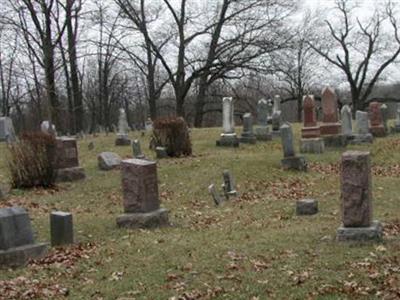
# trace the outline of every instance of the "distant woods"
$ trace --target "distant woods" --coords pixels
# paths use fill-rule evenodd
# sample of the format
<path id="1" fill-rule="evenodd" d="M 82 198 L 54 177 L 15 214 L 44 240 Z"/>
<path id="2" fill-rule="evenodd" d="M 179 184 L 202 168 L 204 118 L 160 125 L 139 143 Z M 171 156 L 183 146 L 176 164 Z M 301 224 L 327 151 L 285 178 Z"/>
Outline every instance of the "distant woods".
<path id="1" fill-rule="evenodd" d="M 309 12 L 298 6 L 298 0 L 273 1 L 255 0 L 238 1 L 232 0 L 107 0 L 0 0 L 0 114 L 12 117 L 18 131 L 39 127 L 41 121 L 50 119 L 60 133 L 112 131 L 117 123 L 119 109 L 124 107 L 130 128 L 142 128 L 147 119 L 174 115 L 184 117 L 188 124 L 198 127 L 220 125 L 221 100 L 223 96 L 235 97 L 237 112 L 256 112 L 256 103 L 261 98 L 272 98 L 277 93 L 284 99 L 296 102 L 296 118 L 301 120 L 303 95 L 312 93 L 318 96 L 323 86 L 328 84 L 337 89 L 340 98 L 352 102 L 354 108 L 363 109 L 371 98 L 396 98 L 399 89 L 396 83 L 384 88 L 382 83 L 388 76 L 387 68 L 397 61 L 400 50 L 397 8 L 391 2 L 378 4 L 368 18 L 359 18 L 355 1 L 337 0 L 335 8 L 329 8 L 325 14 Z"/>

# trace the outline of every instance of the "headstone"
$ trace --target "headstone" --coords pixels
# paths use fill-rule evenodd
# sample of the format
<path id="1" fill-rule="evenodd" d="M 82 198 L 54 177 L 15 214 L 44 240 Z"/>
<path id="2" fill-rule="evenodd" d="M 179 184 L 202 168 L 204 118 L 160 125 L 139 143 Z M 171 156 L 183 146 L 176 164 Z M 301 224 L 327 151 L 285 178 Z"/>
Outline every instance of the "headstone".
<path id="1" fill-rule="evenodd" d="M 389 117 L 389 113 L 388 108 L 386 104 L 382 104 L 380 108 L 381 112 L 383 125 L 385 129 L 385 132 L 388 133 L 389 131 L 388 123 Z"/>
<path id="2" fill-rule="evenodd" d="M 148 118 L 145 123 L 145 130 L 148 131 L 152 131 L 153 129 L 153 123 L 151 119 L 149 118 Z"/>
<path id="3" fill-rule="evenodd" d="M 220 195 L 216 189 L 214 184 L 211 184 L 208 188 L 209 192 L 211 195 L 216 206 L 218 206 L 222 204 L 223 202 L 223 200 Z"/>
<path id="4" fill-rule="evenodd" d="M 134 159 L 122 160 L 121 166 L 124 214 L 117 218 L 117 225 L 120 227 L 137 228 L 135 227 L 143 228 L 160 226 L 168 224 L 168 211 L 160 207 L 158 188 L 157 167 L 156 162 L 146 160 Z"/>
<path id="5" fill-rule="evenodd" d="M 83 168 L 79 166 L 77 142 L 75 138 L 65 137 L 57 137 L 56 140 L 56 144 L 54 164 L 56 171 L 56 181 L 60 182 L 81 180 L 85 178 L 85 172 Z"/>
<path id="6" fill-rule="evenodd" d="M 303 200 L 298 200 L 296 203 L 296 214 L 299 215 L 313 215 L 318 213 L 318 201 L 317 201 L 313 199 L 301 199 Z"/>
<path id="7" fill-rule="evenodd" d="M 282 124 L 282 117 L 281 104 L 281 100 L 279 95 L 276 95 L 274 98 L 273 111 L 271 119 L 272 127 L 272 136 L 280 136 L 280 127 Z"/>
<path id="8" fill-rule="evenodd" d="M 321 129 L 321 135 L 338 135 L 341 130 L 341 126 L 338 120 L 338 108 L 337 97 L 333 89 L 329 87 L 327 87 L 322 90 L 322 102 L 323 122 L 320 127 Z"/>
<path id="9" fill-rule="evenodd" d="M 46 120 L 44 122 L 43 120 L 40 126 L 42 132 L 45 133 L 56 136 L 57 135 L 56 130 L 56 128 L 54 124 L 51 124 L 51 129 L 50 126 L 50 121 Z"/>
<path id="10" fill-rule="evenodd" d="M 52 246 L 60 246 L 64 245 L 73 244 L 74 242 L 73 225 L 73 221 L 72 214 L 65 212 L 58 211 L 50 213 L 50 221 L 51 243 Z"/>
<path id="11" fill-rule="evenodd" d="M 251 114 L 252 113 L 245 113 L 243 117 L 243 131 L 239 142 L 251 144 L 255 144 L 256 142 L 256 138 L 253 131 L 253 118 Z"/>
<path id="12" fill-rule="evenodd" d="M 232 175 L 229 171 L 230 170 L 224 170 L 223 174 L 223 178 L 224 182 L 222 185 L 226 198 L 228 198 L 232 196 L 237 196 L 238 194 L 238 192 L 236 191 L 234 179 Z"/>
<path id="13" fill-rule="evenodd" d="M 358 144 L 371 143 L 373 142 L 373 138 L 372 134 L 369 133 L 369 128 L 368 113 L 366 112 L 360 111 L 356 111 L 356 130 L 353 138 L 350 142 L 350 144 Z"/>
<path id="14" fill-rule="evenodd" d="M 222 101 L 223 111 L 222 115 L 223 119 L 223 132 L 220 138 L 216 143 L 217 146 L 238 147 L 239 145 L 239 141 L 235 132 L 234 121 L 234 111 L 233 98 L 229 97 L 225 97 Z"/>
<path id="15" fill-rule="evenodd" d="M 284 155 L 284 157 L 281 161 L 282 168 L 285 170 L 290 170 L 307 171 L 307 164 L 305 158 L 301 156 L 297 156 L 295 152 L 293 135 L 292 126 L 288 123 L 284 123 L 280 129 L 282 146 Z"/>
<path id="16" fill-rule="evenodd" d="M 118 154 L 111 152 L 103 152 L 98 155 L 98 166 L 100 170 L 108 171 L 119 167 L 121 163 L 122 159 L 121 158 Z"/>
<path id="17" fill-rule="evenodd" d="M 397 104 L 396 112 L 396 116 L 395 125 L 392 129 L 393 132 L 398 133 L 400 132 L 400 103 Z"/>
<path id="18" fill-rule="evenodd" d="M 142 153 L 140 141 L 136 139 L 132 142 L 132 146 L 133 156 L 134 158 L 143 159 L 145 158 L 145 155 Z"/>
<path id="19" fill-rule="evenodd" d="M 341 171 L 341 191 L 342 213 L 342 225 L 337 231 L 337 239 L 340 241 L 350 241 L 379 240 L 382 238 L 382 227 L 378 221 L 372 221 L 372 194 L 371 171 L 370 153 L 359 151 L 348 151 L 342 154 Z"/>
<path id="20" fill-rule="evenodd" d="M 125 110 L 122 107 L 119 111 L 118 130 L 117 137 L 115 143 L 116 146 L 123 146 L 130 145 L 131 143 L 130 138 L 129 140 L 128 133 L 129 127 L 127 122 L 127 118 Z"/>
<path id="21" fill-rule="evenodd" d="M 268 99 L 267 102 L 267 111 L 268 119 L 268 123 L 271 123 L 273 111 L 273 103 L 271 99 Z"/>
<path id="22" fill-rule="evenodd" d="M 20 266 L 26 264 L 29 259 L 36 258 L 44 255 L 47 249 L 47 245 L 44 243 L 35 244 L 33 233 L 29 216 L 25 209 L 18 207 L 12 207 L 10 208 L 6 208 L 0 209 L 0 266 Z"/>
<path id="23" fill-rule="evenodd" d="M 159 160 L 160 159 L 168 158 L 168 154 L 166 148 L 161 146 L 157 146 L 155 150 L 156 152 L 156 156 Z"/>
<path id="24" fill-rule="evenodd" d="M 2 200 L 6 198 L 7 198 L 8 195 L 10 191 L 10 186 L 6 185 L 0 183 L 0 200 Z"/>
<path id="25" fill-rule="evenodd" d="M 274 99 L 273 108 L 273 112 L 281 111 L 281 99 L 279 95 L 275 95 Z"/>
<path id="26" fill-rule="evenodd" d="M 0 117 L 0 142 L 4 142 L 4 141 L 8 143 L 13 142 L 15 141 L 16 137 L 13 125 L 11 118 L 7 117 Z"/>
<path id="27" fill-rule="evenodd" d="M 320 128 L 317 123 L 315 104 L 314 95 L 308 95 L 303 97 L 303 127 L 301 131 L 302 137 L 300 140 L 300 153 L 323 153 L 325 148 L 324 142 L 322 138 L 320 138 Z"/>
<path id="28" fill-rule="evenodd" d="M 351 136 L 353 135 L 352 124 L 352 114 L 350 106 L 346 104 L 342 107 L 341 112 L 342 133 L 342 134 L 346 136 Z"/>
<path id="29" fill-rule="evenodd" d="M 371 133 L 374 137 L 384 137 L 386 134 L 385 128 L 383 124 L 382 111 L 381 113 L 380 103 L 376 102 L 371 102 L 369 105 L 369 109 L 370 127 L 369 129 Z"/>
<path id="30" fill-rule="evenodd" d="M 258 125 L 255 129 L 255 135 L 257 140 L 263 141 L 267 141 L 272 139 L 272 137 L 269 131 L 268 124 L 271 118 L 272 112 L 272 103 L 270 107 L 270 108 L 268 102 L 264 99 L 262 99 L 258 101 L 257 107 Z M 271 108 L 271 112 L 268 111 Z"/>

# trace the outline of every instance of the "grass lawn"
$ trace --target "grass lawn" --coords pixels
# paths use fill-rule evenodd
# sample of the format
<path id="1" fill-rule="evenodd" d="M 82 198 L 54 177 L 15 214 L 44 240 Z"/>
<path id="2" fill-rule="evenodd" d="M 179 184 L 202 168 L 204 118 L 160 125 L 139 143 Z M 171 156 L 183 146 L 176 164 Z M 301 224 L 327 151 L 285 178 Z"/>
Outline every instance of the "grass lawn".
<path id="1" fill-rule="evenodd" d="M 0 207 L 19 205 L 29 210 L 38 241 L 49 241 L 49 214 L 53 209 L 73 212 L 77 245 L 61 249 L 51 249 L 46 258 L 32 263 L 25 268 L 0 271 L 0 299 L 241 299 L 375 299 L 400 297 L 400 135 L 375 140 L 373 145 L 353 146 L 347 148 L 370 150 L 373 167 L 373 189 L 374 217 L 385 224 L 385 241 L 381 244 L 345 244 L 335 242 L 335 232 L 341 221 L 338 164 L 342 150 L 327 151 L 322 155 L 306 155 L 310 168 L 308 173 L 286 172 L 280 169 L 282 151 L 279 139 L 254 145 L 240 145 L 239 149 L 217 148 L 214 143 L 219 136 L 220 128 L 192 130 L 194 156 L 189 158 L 159 160 L 158 165 L 159 187 L 162 206 L 170 210 L 171 227 L 151 230 L 133 230 L 117 229 L 115 219 L 122 211 L 122 201 L 120 175 L 118 170 L 106 172 L 97 169 L 97 154 L 103 151 L 113 151 L 124 157 L 131 157 L 131 147 L 114 147 L 115 135 L 91 137 L 79 141 L 80 161 L 87 174 L 86 181 L 59 185 L 55 190 L 14 190 L 8 199 L 0 202 Z M 229 169 L 235 176 L 239 198 L 216 208 L 206 187 L 213 182 L 220 188 L 223 169 Z M 310 217 L 295 216 L 295 201 L 305 197 L 313 197 L 319 201 L 320 213 Z M 0 181 L 7 181 L 6 146 L 0 144 Z M 139 133 L 130 133 L 131 138 L 140 138 L 143 150 L 148 157 L 155 158 L 147 148 L 149 137 L 139 137 Z M 88 145 L 93 140 L 95 149 L 88 151 Z M 300 124 L 296 124 L 296 137 L 299 137 Z"/>

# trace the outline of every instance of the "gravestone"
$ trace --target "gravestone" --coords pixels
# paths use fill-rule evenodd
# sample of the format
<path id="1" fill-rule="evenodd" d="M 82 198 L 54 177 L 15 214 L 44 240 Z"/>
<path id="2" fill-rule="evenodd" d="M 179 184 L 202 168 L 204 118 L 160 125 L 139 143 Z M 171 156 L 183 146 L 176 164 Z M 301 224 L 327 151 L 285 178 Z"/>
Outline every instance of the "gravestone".
<path id="1" fill-rule="evenodd" d="M 148 131 L 152 131 L 153 129 L 153 123 L 151 119 L 149 118 L 148 118 L 145 123 L 145 130 Z"/>
<path id="2" fill-rule="evenodd" d="M 383 124 L 382 111 L 381 113 L 380 103 L 376 102 L 371 102 L 369 105 L 369 111 L 370 125 L 369 130 L 374 137 L 383 137 L 386 135 L 385 128 Z"/>
<path id="3" fill-rule="evenodd" d="M 6 143 L 14 142 L 16 138 L 16 137 L 13 125 L 11 118 L 7 117 L 0 117 L 0 142 L 8 142 Z"/>
<path id="4" fill-rule="evenodd" d="M 268 99 L 267 102 L 267 110 L 268 120 L 268 124 L 270 124 L 272 120 L 273 108 L 273 101 L 270 99 Z"/>
<path id="5" fill-rule="evenodd" d="M 296 214 L 299 215 L 313 215 L 318 213 L 318 201 L 317 201 L 313 199 L 301 199 L 303 200 L 298 200 L 296 203 Z"/>
<path id="6" fill-rule="evenodd" d="M 300 140 L 300 153 L 323 153 L 325 148 L 324 142 L 320 135 L 320 128 L 317 123 L 315 104 L 314 95 L 308 95 L 303 97 L 303 127 L 301 131 L 302 137 Z"/>
<path id="7" fill-rule="evenodd" d="M 115 144 L 117 146 L 126 146 L 131 144 L 131 142 L 128 136 L 128 132 L 129 128 L 127 121 L 127 118 L 125 110 L 122 107 L 119 111 L 118 128 L 117 139 L 116 137 Z"/>
<path id="8" fill-rule="evenodd" d="M 352 113 L 351 109 L 349 105 L 346 104 L 342 107 L 341 112 L 341 116 L 342 130 L 342 134 L 348 137 L 349 137 L 353 136 L 352 123 Z"/>
<path id="9" fill-rule="evenodd" d="M 6 199 L 11 189 L 12 188 L 8 185 L 7 185 L 0 183 L 0 200 Z"/>
<path id="10" fill-rule="evenodd" d="M 397 104 L 396 113 L 396 118 L 394 127 L 392 129 L 393 132 L 398 133 L 400 132 L 400 103 Z"/>
<path id="11" fill-rule="evenodd" d="M 282 124 L 282 117 L 281 104 L 281 100 L 279 95 L 276 95 L 274 98 L 273 111 L 271 119 L 272 127 L 272 132 L 271 132 L 273 137 L 277 137 L 280 136 L 280 127 Z"/>
<path id="12" fill-rule="evenodd" d="M 235 132 L 234 121 L 234 111 L 233 98 L 229 97 L 225 97 L 222 101 L 223 111 L 222 115 L 223 119 L 223 132 L 220 137 L 220 138 L 216 143 L 217 146 L 235 147 L 239 147 L 239 141 Z"/>
<path id="13" fill-rule="evenodd" d="M 340 134 L 341 125 L 338 121 L 338 111 L 337 113 L 338 108 L 337 97 L 333 89 L 329 87 L 327 87 L 322 90 L 322 104 L 323 122 L 320 127 L 321 131 L 321 135 L 336 135 Z"/>
<path id="14" fill-rule="evenodd" d="M 50 213 L 50 222 L 51 244 L 53 246 L 60 246 L 64 245 L 73 244 L 74 242 L 73 225 L 73 221 L 72 214 L 65 212 L 58 211 Z"/>
<path id="15" fill-rule="evenodd" d="M 57 134 L 56 128 L 54 124 L 51 124 L 51 128 L 50 125 L 50 121 L 46 120 L 44 121 L 42 121 L 40 127 L 42 132 L 45 133 L 56 136 Z"/>
<path id="16" fill-rule="evenodd" d="M 240 142 L 242 143 L 255 144 L 256 142 L 256 138 L 253 131 L 253 118 L 251 114 L 252 113 L 245 113 L 243 117 L 243 131 L 240 138 Z"/>
<path id="17" fill-rule="evenodd" d="M 211 195 L 216 206 L 218 206 L 222 204 L 223 202 L 223 200 L 220 195 L 216 189 L 214 184 L 211 184 L 208 188 L 209 192 Z"/>
<path id="18" fill-rule="evenodd" d="M 157 159 L 161 159 L 168 158 L 168 154 L 166 148 L 161 146 L 157 146 L 155 150 L 156 151 L 156 155 Z"/>
<path id="19" fill-rule="evenodd" d="M 295 152 L 293 134 L 291 125 L 288 123 L 286 123 L 281 126 L 280 130 L 281 134 L 281 139 L 284 157 L 281 161 L 282 168 L 285 170 L 290 170 L 307 171 L 307 164 L 305 158 L 301 156 L 297 156 Z"/>
<path id="20" fill-rule="evenodd" d="M 120 215 L 116 220 L 118 227 L 137 228 L 144 228 L 168 225 L 168 212 L 165 208 L 160 208 L 160 203 L 158 189 L 157 167 L 156 162 L 152 161 L 136 159 L 128 159 L 121 162 L 122 183 L 124 214 Z"/>
<path id="21" fill-rule="evenodd" d="M 268 141 L 272 139 L 272 137 L 269 131 L 268 124 L 268 123 L 270 119 L 269 111 L 269 107 L 268 102 L 264 99 L 258 100 L 257 107 L 258 125 L 255 129 L 255 135 L 257 140 L 264 141 Z M 271 115 L 272 113 L 272 105 L 271 107 Z"/>
<path id="22" fill-rule="evenodd" d="M 348 151 L 342 154 L 341 169 L 341 196 L 342 226 L 337 229 L 337 241 L 355 241 L 378 240 L 382 239 L 382 227 L 378 221 L 372 221 L 372 189 L 370 153 L 359 151 Z"/>
<path id="23" fill-rule="evenodd" d="M 238 192 L 236 191 L 234 179 L 232 175 L 229 171 L 230 170 L 224 170 L 223 175 L 223 179 L 224 183 L 222 185 L 223 190 L 226 197 L 227 198 L 234 196 L 233 197 L 238 195 Z"/>
<path id="24" fill-rule="evenodd" d="M 24 265 L 31 259 L 37 258 L 44 255 L 47 250 L 47 244 L 43 243 L 35 244 L 34 237 L 29 216 L 25 209 L 18 207 L 13 207 L 7 208 L 0 209 L 0 267 L 9 266 L 14 267 Z"/>
<path id="25" fill-rule="evenodd" d="M 56 170 L 56 181 L 59 182 L 73 181 L 85 179 L 86 176 L 83 168 L 79 166 L 77 142 L 75 138 L 65 137 L 57 137 L 56 140 L 56 145 L 54 159 L 54 166 Z"/>
<path id="26" fill-rule="evenodd" d="M 103 152 L 98 155 L 98 166 L 100 170 L 108 171 L 119 167 L 121 163 L 122 159 L 121 158 L 118 154 L 111 152 Z"/>
<path id="27" fill-rule="evenodd" d="M 389 113 L 388 108 L 386 104 L 382 104 L 380 108 L 381 112 L 383 125 L 385 129 L 386 135 L 389 131 L 388 125 Z"/>
<path id="28" fill-rule="evenodd" d="M 373 137 L 371 133 L 369 132 L 369 128 L 368 113 L 366 112 L 360 111 L 356 111 L 356 130 L 354 136 L 352 140 L 350 140 L 350 144 L 357 144 L 372 143 L 373 141 Z"/>
<path id="29" fill-rule="evenodd" d="M 140 141 L 136 139 L 132 142 L 132 146 L 133 156 L 134 158 L 143 159 L 145 159 L 145 155 L 142 153 Z"/>

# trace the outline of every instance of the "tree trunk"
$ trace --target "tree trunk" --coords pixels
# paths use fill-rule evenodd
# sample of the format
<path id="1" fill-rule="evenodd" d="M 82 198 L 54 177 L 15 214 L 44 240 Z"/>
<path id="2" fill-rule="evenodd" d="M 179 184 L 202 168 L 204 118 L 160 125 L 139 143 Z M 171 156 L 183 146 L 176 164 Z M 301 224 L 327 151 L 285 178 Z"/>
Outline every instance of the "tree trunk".
<path id="1" fill-rule="evenodd" d="M 200 78 L 199 83 L 199 90 L 196 99 L 195 108 L 194 127 L 198 128 L 202 127 L 204 111 L 205 104 L 206 98 L 206 94 L 208 87 L 207 80 L 207 76 L 205 75 Z"/>

